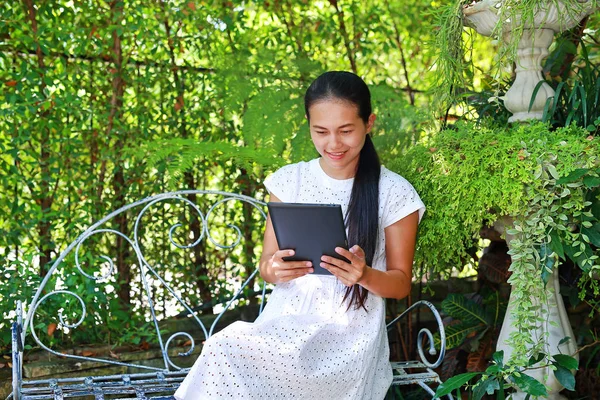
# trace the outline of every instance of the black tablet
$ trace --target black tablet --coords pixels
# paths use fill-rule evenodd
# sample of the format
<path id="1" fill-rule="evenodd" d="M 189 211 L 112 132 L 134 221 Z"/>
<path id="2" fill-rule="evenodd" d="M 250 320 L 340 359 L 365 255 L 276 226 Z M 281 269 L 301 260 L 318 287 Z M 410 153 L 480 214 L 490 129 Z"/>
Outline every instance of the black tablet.
<path id="1" fill-rule="evenodd" d="M 314 204 L 298 203 L 268 202 L 268 208 L 278 244 L 279 249 L 293 249 L 295 252 L 294 256 L 282 258 L 287 261 L 312 261 L 315 274 L 330 275 L 332 274 L 320 266 L 322 255 L 327 255 L 349 262 L 346 258 L 335 252 L 335 247 L 342 247 L 348 250 L 348 244 L 341 206 L 337 204 Z"/>

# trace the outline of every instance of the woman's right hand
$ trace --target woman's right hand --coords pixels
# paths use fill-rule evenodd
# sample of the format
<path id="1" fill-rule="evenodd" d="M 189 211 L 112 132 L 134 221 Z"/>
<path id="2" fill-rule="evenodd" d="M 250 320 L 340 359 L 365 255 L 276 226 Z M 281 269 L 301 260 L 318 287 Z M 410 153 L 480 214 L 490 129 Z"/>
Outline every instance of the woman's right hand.
<path id="1" fill-rule="evenodd" d="M 293 256 L 295 252 L 291 249 L 277 250 L 272 256 L 270 260 L 272 273 L 276 281 L 273 283 L 281 283 L 289 281 L 313 272 L 312 263 L 309 261 L 287 261 L 283 260 L 283 257 Z"/>

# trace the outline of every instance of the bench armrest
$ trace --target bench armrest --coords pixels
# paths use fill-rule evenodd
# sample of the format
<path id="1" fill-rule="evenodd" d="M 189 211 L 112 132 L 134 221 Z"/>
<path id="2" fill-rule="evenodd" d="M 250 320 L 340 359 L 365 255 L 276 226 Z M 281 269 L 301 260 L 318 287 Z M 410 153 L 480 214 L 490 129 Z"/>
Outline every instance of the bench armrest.
<path id="1" fill-rule="evenodd" d="M 440 349 L 437 360 L 433 363 L 430 363 L 425 356 L 423 346 L 423 336 L 426 335 L 429 342 L 429 354 L 434 355 L 437 353 L 433 335 L 429 329 L 423 327 L 419 332 L 417 338 L 417 348 L 421 362 L 430 368 L 436 368 L 441 365 L 445 355 L 446 345 L 445 331 L 441 317 L 434 305 L 427 301 L 423 300 L 417 302 L 412 305 L 402 313 L 387 324 L 387 330 L 390 331 L 396 322 L 397 322 L 414 309 L 421 307 L 427 307 L 433 314 L 437 323 L 440 336 Z"/>

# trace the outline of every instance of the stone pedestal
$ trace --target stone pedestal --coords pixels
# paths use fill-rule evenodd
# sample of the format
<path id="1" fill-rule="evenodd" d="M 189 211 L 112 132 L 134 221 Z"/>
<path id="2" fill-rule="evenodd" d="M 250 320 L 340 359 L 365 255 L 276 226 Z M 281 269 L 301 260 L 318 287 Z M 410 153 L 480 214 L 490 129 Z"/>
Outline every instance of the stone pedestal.
<path id="1" fill-rule="evenodd" d="M 575 354 L 577 348 L 574 342 L 574 336 L 560 292 L 560 287 L 558 277 L 558 270 L 556 267 L 546 287 L 548 299 L 547 303 L 540 303 L 539 299 L 531 298 L 533 304 L 541 305 L 542 313 L 546 320 L 533 334 L 537 338 L 542 338 L 547 335 L 543 351 L 549 355 L 560 353 L 570 355 Z M 539 381 L 544 382 L 548 389 L 548 399 L 567 399 L 558 393 L 564 388 L 555 377 L 553 372 L 549 367 L 527 370 L 527 374 Z M 512 293 L 498 340 L 497 350 L 503 350 L 506 360 L 512 355 L 512 349 L 506 342 L 512 330 L 512 320 L 514 301 Z M 524 400 L 528 394 L 518 391 L 512 395 L 512 400 Z M 559 345 L 560 341 L 566 337 L 571 337 L 570 341 Z M 574 355 L 575 359 L 579 359 L 578 355 Z"/>
<path id="2" fill-rule="evenodd" d="M 573 332 L 560 291 L 560 286 L 558 276 L 558 268 L 554 268 L 551 277 L 546 285 L 547 301 L 540 301 L 543 299 L 531 298 L 532 304 L 541 306 L 541 314 L 546 320 L 532 333 L 536 339 L 542 339 L 545 343 L 543 350 L 546 354 L 552 355 L 560 353 L 580 358 L 575 353 L 577 349 Z M 558 393 L 564 388 L 555 377 L 553 371 L 548 367 L 529 370 L 527 374 L 548 386 L 548 399 L 565 399 Z M 497 350 L 504 350 L 505 360 L 509 359 L 513 349 L 506 342 L 514 328 L 512 323 L 514 305 L 516 300 L 511 292 L 508 306 L 498 340 Z M 494 228 L 503 234 L 506 228 L 512 226 L 512 220 L 506 217 L 499 220 L 494 224 Z M 513 400 L 524 400 L 528 395 L 520 390 L 511 395 Z M 512 236 L 506 234 L 506 240 L 509 247 Z M 572 339 L 559 345 L 560 341 L 566 337 Z"/>
<path id="3" fill-rule="evenodd" d="M 549 47 L 553 40 L 554 31 L 550 29 L 542 29 L 536 30 L 526 29 L 518 44 L 516 69 L 516 77 L 513 84 L 504 96 L 504 107 L 514 115 L 509 118 L 509 122 L 525 121 L 531 119 L 541 120 L 546 102 L 556 94 L 552 87 L 543 80 L 542 73 L 542 62 L 549 54 Z M 538 89 L 534 102 L 529 106 L 536 87 L 539 82 L 543 82 Z"/>

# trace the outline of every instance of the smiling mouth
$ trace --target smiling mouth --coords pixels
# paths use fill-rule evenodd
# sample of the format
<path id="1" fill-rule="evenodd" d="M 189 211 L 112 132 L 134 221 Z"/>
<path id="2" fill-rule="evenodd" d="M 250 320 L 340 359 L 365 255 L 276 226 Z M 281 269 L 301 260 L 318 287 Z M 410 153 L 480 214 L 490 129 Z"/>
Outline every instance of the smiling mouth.
<path id="1" fill-rule="evenodd" d="M 345 154 L 345 152 L 328 152 L 326 151 L 327 154 L 334 157 L 339 157 Z"/>

